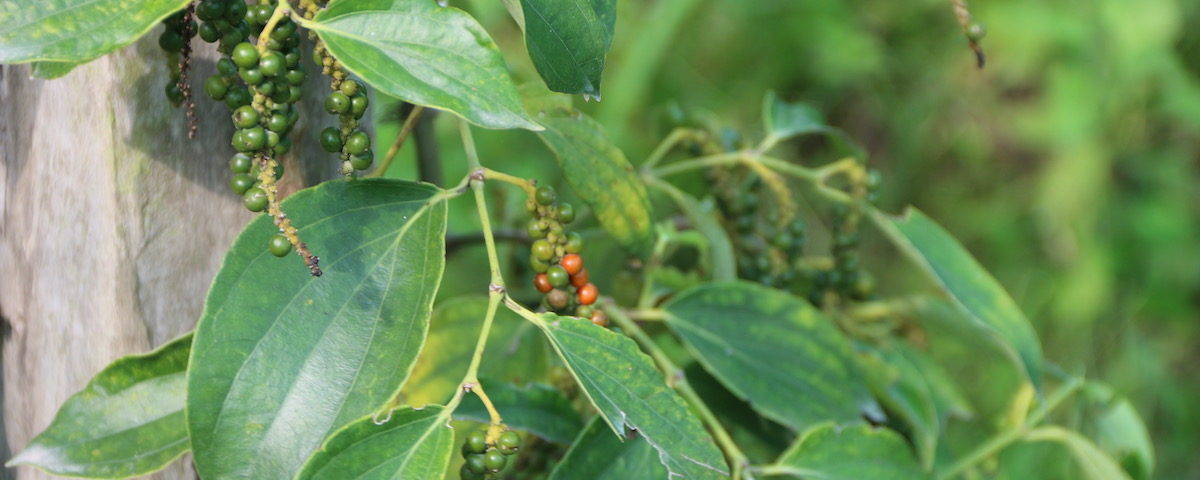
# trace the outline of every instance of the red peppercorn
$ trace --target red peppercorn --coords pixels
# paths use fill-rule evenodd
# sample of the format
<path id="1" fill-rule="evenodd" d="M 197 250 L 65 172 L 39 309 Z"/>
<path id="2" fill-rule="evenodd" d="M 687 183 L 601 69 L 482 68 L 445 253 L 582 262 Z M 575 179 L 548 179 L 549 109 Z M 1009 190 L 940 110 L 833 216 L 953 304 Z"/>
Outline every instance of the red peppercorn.
<path id="1" fill-rule="evenodd" d="M 585 269 L 581 269 L 578 273 L 571 275 L 570 279 L 570 283 L 577 288 L 583 287 L 584 285 L 588 284 L 589 280 L 589 272 Z"/>
<path id="2" fill-rule="evenodd" d="M 595 309 L 590 318 L 591 322 L 596 325 L 602 327 L 607 327 L 609 322 L 607 316 L 604 311 L 600 309 Z"/>
<path id="3" fill-rule="evenodd" d="M 587 283 L 583 287 L 579 287 L 577 294 L 580 303 L 584 305 L 590 305 L 594 303 L 598 296 L 598 291 L 595 285 L 591 283 Z"/>
<path id="4" fill-rule="evenodd" d="M 566 270 L 568 274 L 574 275 L 583 269 L 583 261 L 580 255 L 572 253 L 570 254 L 564 255 L 559 264 Z"/>

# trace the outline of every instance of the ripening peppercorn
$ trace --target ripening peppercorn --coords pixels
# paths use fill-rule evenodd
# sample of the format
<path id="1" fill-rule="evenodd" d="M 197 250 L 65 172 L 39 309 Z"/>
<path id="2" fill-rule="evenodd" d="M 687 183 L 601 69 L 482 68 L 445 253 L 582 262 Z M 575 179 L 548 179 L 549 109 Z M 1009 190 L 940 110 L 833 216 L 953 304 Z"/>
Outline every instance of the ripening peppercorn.
<path id="1" fill-rule="evenodd" d="M 581 256 L 575 253 L 571 253 L 563 256 L 560 264 L 566 271 L 569 275 L 574 275 L 583 269 L 583 261 Z"/>
<path id="2" fill-rule="evenodd" d="M 534 285 L 537 290 L 542 293 L 546 293 L 552 290 L 553 286 L 550 284 L 546 274 L 544 273 L 540 273 L 535 276 L 533 282 Z"/>
<path id="3" fill-rule="evenodd" d="M 599 309 L 595 309 L 592 313 L 590 317 L 591 322 L 596 325 L 602 327 L 607 327 L 609 322 L 606 314 L 603 310 Z"/>
<path id="4" fill-rule="evenodd" d="M 567 285 L 569 281 L 569 275 L 563 267 L 559 265 L 549 266 L 546 272 L 547 278 L 550 284 L 555 287 L 562 287 Z"/>
<path id="5" fill-rule="evenodd" d="M 583 287 L 579 287 L 577 293 L 579 302 L 584 305 L 590 305 L 594 303 L 598 296 L 598 291 L 594 284 L 590 283 L 586 283 Z"/>
<path id="6" fill-rule="evenodd" d="M 547 304 L 552 308 L 556 310 L 560 310 L 566 307 L 570 301 L 570 296 L 565 290 L 559 289 L 553 289 L 547 293 L 546 298 Z"/>
<path id="7" fill-rule="evenodd" d="M 576 232 L 569 232 L 566 236 L 566 240 L 565 251 L 569 253 L 578 253 L 582 251 L 583 245 L 583 240 L 581 235 Z"/>
<path id="8" fill-rule="evenodd" d="M 570 283 L 577 288 L 583 287 L 585 285 L 589 283 L 589 274 L 586 269 L 582 269 L 570 277 Z"/>

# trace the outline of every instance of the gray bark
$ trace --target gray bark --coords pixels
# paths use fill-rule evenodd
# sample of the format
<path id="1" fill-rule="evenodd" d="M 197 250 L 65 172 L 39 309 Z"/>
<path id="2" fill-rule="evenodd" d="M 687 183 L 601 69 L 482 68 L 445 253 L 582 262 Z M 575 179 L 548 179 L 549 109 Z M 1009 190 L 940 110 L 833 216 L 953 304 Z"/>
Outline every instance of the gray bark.
<path id="1" fill-rule="evenodd" d="M 5 460 L 50 423 L 60 405 L 102 368 L 120 356 L 147 351 L 193 328 L 209 286 L 229 245 L 252 216 L 228 188 L 231 127 L 226 106 L 206 98 L 200 85 L 214 70 L 215 51 L 205 45 L 194 60 L 191 81 L 200 119 L 198 138 L 189 141 L 184 110 L 169 105 L 162 92 L 168 77 L 164 58 L 155 41 L 157 30 L 137 44 L 80 67 L 60 80 L 31 80 L 28 66 L 0 66 L 0 269 L 0 317 L 3 321 L 3 436 L 11 450 L 0 453 Z M 297 163 L 295 152 L 318 152 L 314 131 L 333 121 L 309 104 L 295 130 L 293 154 L 284 159 L 287 172 L 280 186 L 285 193 L 332 174 L 336 166 L 329 154 L 313 153 L 304 170 Z M 151 478 L 165 479 L 194 478 L 187 456 Z M 28 467 L 0 472 L 5 478 L 40 479 L 52 477 Z M 327 82 L 307 64 L 311 92 L 328 91 Z"/>

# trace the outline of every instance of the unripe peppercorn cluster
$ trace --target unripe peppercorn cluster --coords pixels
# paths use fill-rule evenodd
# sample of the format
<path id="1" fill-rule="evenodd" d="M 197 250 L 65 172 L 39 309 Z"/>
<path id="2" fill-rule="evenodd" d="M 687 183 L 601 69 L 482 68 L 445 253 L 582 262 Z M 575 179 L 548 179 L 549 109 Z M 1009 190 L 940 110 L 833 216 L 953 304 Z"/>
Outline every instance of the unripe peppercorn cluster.
<path id="1" fill-rule="evenodd" d="M 322 74 L 330 77 L 331 91 L 324 101 L 325 111 L 338 117 L 338 126 L 324 128 L 319 135 L 319 143 L 325 151 L 338 154 L 342 162 L 342 174 L 349 175 L 355 171 L 368 169 L 373 164 L 374 156 L 371 146 L 371 138 L 365 131 L 359 128 L 358 120 L 363 117 L 369 105 L 369 101 L 365 86 L 355 80 L 350 78 L 339 62 L 332 56 L 318 39 L 318 43 L 313 52 L 314 60 L 322 70 Z"/>
<path id="2" fill-rule="evenodd" d="M 460 479 L 465 480 L 495 479 L 497 473 L 504 469 L 509 463 L 509 458 L 519 452 L 521 444 L 520 435 L 510 430 L 506 430 L 492 443 L 488 444 L 486 430 L 475 430 L 468 435 L 461 448 L 461 453 L 465 461 L 460 471 Z"/>
<path id="3" fill-rule="evenodd" d="M 243 205 L 253 213 L 268 210 L 271 185 L 263 185 L 261 170 L 268 164 L 267 159 L 280 157 L 290 150 L 293 141 L 288 135 L 299 119 L 299 112 L 295 105 L 302 97 L 305 73 L 300 64 L 300 35 L 297 24 L 285 16 L 280 18 L 266 36 L 265 45 L 255 45 L 246 40 L 251 37 L 258 37 L 276 10 L 272 1 L 248 5 L 242 0 L 202 0 L 196 7 L 196 16 L 203 22 L 198 28 L 200 38 L 208 43 L 218 42 L 218 50 L 224 55 L 217 61 L 217 73 L 206 80 L 204 90 L 214 100 L 223 101 L 232 111 L 231 120 L 236 129 L 230 142 L 237 152 L 230 161 L 231 172 L 230 189 L 243 197 Z M 277 256 L 285 256 L 291 251 L 292 241 L 281 232 L 268 240 L 268 251 Z M 283 174 L 283 167 L 276 162 L 269 162 L 276 165 L 271 177 L 277 181 Z"/>
<path id="4" fill-rule="evenodd" d="M 533 284 L 538 291 L 544 294 L 543 305 L 547 310 L 562 314 L 569 314 L 589 319 L 596 325 L 607 327 L 608 319 L 604 311 L 594 306 L 598 296 L 597 287 L 591 282 L 581 254 L 583 247 L 583 239 L 578 233 L 566 231 L 565 227 L 575 219 L 576 213 L 572 204 L 558 201 L 556 191 L 550 186 L 540 186 L 526 204 L 527 210 L 533 215 L 527 227 L 527 234 L 534 240 L 531 247 L 530 264 L 535 274 Z"/>

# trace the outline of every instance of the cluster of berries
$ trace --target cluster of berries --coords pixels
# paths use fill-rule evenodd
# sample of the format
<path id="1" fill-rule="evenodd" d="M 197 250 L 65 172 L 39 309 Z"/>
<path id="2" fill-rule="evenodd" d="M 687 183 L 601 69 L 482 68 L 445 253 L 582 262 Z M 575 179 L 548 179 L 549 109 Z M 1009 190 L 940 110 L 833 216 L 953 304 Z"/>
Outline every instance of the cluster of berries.
<path id="1" fill-rule="evenodd" d="M 506 429 L 492 444 L 488 444 L 486 430 L 475 430 L 468 435 L 462 446 L 461 452 L 465 461 L 460 471 L 460 479 L 465 480 L 476 480 L 491 479 L 508 465 L 509 457 L 517 453 L 521 444 L 520 436 L 515 432 Z"/>
<path id="2" fill-rule="evenodd" d="M 183 73 L 180 59 L 185 46 L 195 34 L 197 30 L 196 22 L 190 18 L 189 12 L 185 9 L 175 13 L 163 20 L 164 29 L 158 40 L 160 48 L 167 53 L 166 58 L 170 76 L 169 81 L 165 86 L 164 92 L 169 101 L 177 107 L 185 101 L 185 94 L 181 86 L 181 78 Z"/>
<path id="3" fill-rule="evenodd" d="M 533 282 L 535 289 L 544 294 L 543 307 L 550 311 L 589 319 L 596 325 L 607 327 L 608 319 L 603 310 L 593 307 L 599 295 L 597 287 L 589 281 L 589 274 L 584 265 L 583 258 L 580 254 L 583 248 L 583 239 L 577 232 L 566 232 L 565 226 L 575 219 L 575 209 L 570 203 L 558 202 L 555 190 L 548 186 L 537 187 L 533 197 L 527 201 L 527 210 L 533 215 L 527 227 L 528 234 L 534 241 L 531 248 L 530 264 L 535 274 Z"/>

